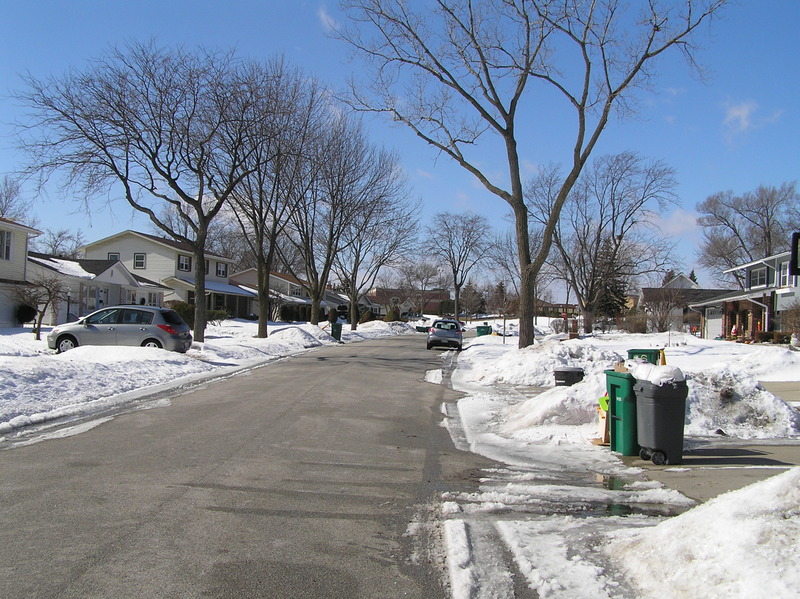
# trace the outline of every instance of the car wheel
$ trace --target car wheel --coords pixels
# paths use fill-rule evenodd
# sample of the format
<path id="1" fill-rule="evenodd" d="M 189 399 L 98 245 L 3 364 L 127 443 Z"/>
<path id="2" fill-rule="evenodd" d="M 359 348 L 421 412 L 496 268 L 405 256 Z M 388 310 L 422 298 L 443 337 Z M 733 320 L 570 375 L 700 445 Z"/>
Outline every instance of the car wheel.
<path id="1" fill-rule="evenodd" d="M 146 347 L 162 349 L 162 345 L 158 340 L 154 339 L 147 339 L 142 343 L 142 347 Z"/>
<path id="2" fill-rule="evenodd" d="M 460 345 L 456 346 L 456 351 L 460 352 L 461 350 L 462 352 L 462 347 L 463 346 Z"/>
<path id="3" fill-rule="evenodd" d="M 78 342 L 74 337 L 70 336 L 63 336 L 58 339 L 56 345 L 56 349 L 57 353 L 62 353 L 75 348 L 78 347 Z"/>
<path id="4" fill-rule="evenodd" d="M 427 350 L 431 350 L 433 346 L 431 345 L 433 344 L 427 344 Z"/>

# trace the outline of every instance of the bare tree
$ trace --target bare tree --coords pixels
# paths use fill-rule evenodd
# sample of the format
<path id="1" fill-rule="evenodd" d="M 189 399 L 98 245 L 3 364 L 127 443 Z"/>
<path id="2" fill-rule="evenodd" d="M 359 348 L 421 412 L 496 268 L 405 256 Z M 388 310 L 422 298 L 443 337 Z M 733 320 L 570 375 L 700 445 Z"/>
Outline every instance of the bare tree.
<path id="1" fill-rule="evenodd" d="M 754 191 L 736 197 L 732 191 L 716 193 L 696 206 L 701 215 L 698 221 L 703 231 L 703 239 L 699 252 L 700 264 L 716 274 L 718 281 L 725 283 L 735 282 L 742 289 L 746 283 L 743 270 L 725 274 L 725 270 L 787 250 L 789 246 L 792 232 L 800 229 L 800 196 L 794 182 L 783 184 L 779 187 L 760 186 Z"/>
<path id="2" fill-rule="evenodd" d="M 32 75 L 25 77 L 26 89 L 16 95 L 31 111 L 31 119 L 24 128 L 29 134 L 22 143 L 33 159 L 29 169 L 48 177 L 55 171 L 66 172 L 66 186 L 82 190 L 86 203 L 104 194 L 121 194 L 134 209 L 147 215 L 156 227 L 174 239 L 187 243 L 194 252 L 195 312 L 195 339 L 203 342 L 206 323 L 205 280 L 205 250 L 209 226 L 244 176 L 241 167 L 251 125 L 238 110 L 245 105 L 232 53 L 159 49 L 152 43 L 133 43 L 121 48 L 113 48 L 81 72 L 73 71 L 59 78 L 38 79 Z M 188 227 L 188 234 L 164 221 L 159 214 L 170 205 Z"/>
<path id="3" fill-rule="evenodd" d="M 37 251 L 42 253 L 74 259 L 80 257 L 80 251 L 86 242 L 82 232 L 79 230 L 73 233 L 66 229 L 54 230 L 46 229 L 43 236 L 35 238 L 32 243 L 32 247 Z"/>
<path id="4" fill-rule="evenodd" d="M 585 170 L 564 206 L 561 217 L 553 230 L 553 242 L 558 252 L 550 261 L 574 293 L 583 314 L 585 332 L 591 332 L 598 306 L 607 295 L 610 287 L 617 288 L 642 274 L 660 270 L 672 263 L 671 250 L 673 244 L 659 233 L 654 224 L 655 209 L 662 210 L 674 200 L 675 179 L 673 170 L 659 161 L 646 162 L 635 154 L 626 152 L 601 157 Z M 544 227 L 558 195 L 560 187 L 558 169 L 552 166 L 545 169 L 525 187 L 532 220 Z"/>
<path id="5" fill-rule="evenodd" d="M 400 302 L 411 301 L 418 313 L 423 313 L 427 305 L 435 296 L 443 291 L 447 284 L 447 276 L 443 273 L 438 264 L 424 258 L 416 260 L 409 260 L 396 268 L 399 276 L 397 288 L 401 296 L 397 298 Z"/>
<path id="6" fill-rule="evenodd" d="M 0 181 L 0 217 L 22 224 L 30 226 L 36 226 L 32 220 L 30 211 L 32 202 L 24 198 L 21 185 L 19 179 L 5 174 Z"/>
<path id="7" fill-rule="evenodd" d="M 278 251 L 280 238 L 302 203 L 294 201 L 315 178 L 307 176 L 310 168 L 318 168 L 306 156 L 313 154 L 312 144 L 318 143 L 318 129 L 324 125 L 324 110 L 327 106 L 323 101 L 323 92 L 318 84 L 298 70 L 291 69 L 283 60 L 276 60 L 263 65 L 254 63 L 248 66 L 250 84 L 254 90 L 251 110 L 267 116 L 259 121 L 260 128 L 252 135 L 253 147 L 244 165 L 247 172 L 238 191 L 232 195 L 233 203 L 231 213 L 237 221 L 257 270 L 259 307 L 258 337 L 267 337 L 272 297 L 269 290 L 269 276 Z"/>
<path id="8" fill-rule="evenodd" d="M 318 143 L 308 150 L 314 154 L 303 160 L 309 167 L 303 174 L 304 185 L 293 191 L 297 204 L 285 233 L 303 259 L 303 272 L 292 272 L 302 283 L 311 300 L 311 324 L 318 324 L 320 308 L 337 254 L 345 249 L 355 239 L 344 237 L 348 224 L 355 221 L 373 198 L 372 186 L 376 184 L 375 176 L 376 150 L 368 144 L 361 124 L 343 116 L 331 120 L 321 133 Z"/>
<path id="9" fill-rule="evenodd" d="M 653 60 L 675 47 L 693 64 L 691 35 L 725 4 L 725 0 L 693 0 L 623 4 L 615 0 L 600 2 L 571 2 L 563 0 L 438 0 L 416 10 L 403 0 L 342 0 L 342 6 L 354 25 L 337 33 L 360 54 L 371 69 L 368 81 L 350 85 L 350 103 L 359 110 L 383 113 L 411 128 L 421 139 L 454 160 L 510 206 L 514 216 L 517 254 L 521 278 L 520 348 L 534 343 L 534 283 L 550 251 L 553 233 L 563 205 L 608 122 L 614 108 L 631 111 L 635 88 L 648 88 L 654 74 Z M 537 86 L 545 94 L 555 92 L 575 114 L 574 130 L 565 132 L 565 140 L 571 147 L 569 163 L 544 230 L 539 251 L 532 256 L 520 166 L 520 142 L 554 144 L 533 134 L 521 139 L 517 130 L 522 110 L 541 110 L 526 91 Z M 484 154 L 473 149 L 486 132 L 497 135 L 504 149 L 507 168 L 499 179 L 483 163 Z"/>
<path id="10" fill-rule="evenodd" d="M 374 157 L 374 162 L 371 166 L 372 174 L 365 203 L 356 218 L 345 223 L 340 251 L 335 255 L 333 270 L 349 300 L 349 317 L 351 329 L 356 331 L 359 318 L 358 301 L 375 283 L 382 269 L 396 264 L 412 251 L 416 243 L 418 223 L 416 216 L 419 208 L 409 200 L 405 183 L 400 170 L 397 156 L 381 150 Z"/>
<path id="11" fill-rule="evenodd" d="M 41 339 L 41 332 L 42 320 L 49 307 L 57 308 L 62 302 L 67 300 L 68 290 L 62 277 L 55 275 L 49 276 L 44 275 L 31 278 L 28 285 L 16 285 L 13 292 L 16 300 L 37 310 L 37 314 L 33 332 L 37 341 Z M 58 318 L 56 313 L 54 321 L 58 322 Z"/>
<path id="12" fill-rule="evenodd" d="M 661 288 L 650 288 L 641 306 L 647 314 L 647 321 L 653 329 L 659 332 L 669 331 L 673 324 L 680 324 L 675 321 L 675 310 L 683 307 L 681 289 L 663 287 Z"/>
<path id="13" fill-rule="evenodd" d="M 430 248 L 431 253 L 449 270 L 454 290 L 454 313 L 457 319 L 460 312 L 460 296 L 462 288 L 468 279 L 469 275 L 478 263 L 485 259 L 485 252 L 488 245 L 486 221 L 481 217 L 472 213 L 463 214 L 437 213 L 427 228 L 427 235 L 425 246 Z"/>

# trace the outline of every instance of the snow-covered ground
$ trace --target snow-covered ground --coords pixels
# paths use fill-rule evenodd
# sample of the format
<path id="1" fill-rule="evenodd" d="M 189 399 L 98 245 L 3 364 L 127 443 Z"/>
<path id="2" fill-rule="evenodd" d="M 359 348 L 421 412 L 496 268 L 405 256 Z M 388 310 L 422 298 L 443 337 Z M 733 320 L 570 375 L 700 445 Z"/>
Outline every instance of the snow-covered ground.
<path id="1" fill-rule="evenodd" d="M 451 377 L 432 370 L 425 378 L 434 384 L 448 381 L 466 394 L 453 413 L 443 412 L 457 444 L 508 465 L 489 475 L 479 493 L 469 496 L 443 496 L 441 506 L 453 597 L 513 597 L 509 573 L 482 546 L 479 531 L 501 540 L 528 584 L 542 597 L 800 597 L 800 468 L 790 469 L 767 480 L 689 509 L 693 502 L 678 493 L 645 480 L 606 449 L 589 443 L 597 434 L 597 399 L 605 393 L 604 371 L 626 357 L 628 348 L 665 348 L 667 364 L 684 372 L 689 388 L 686 433 L 690 439 L 715 435 L 720 429 L 733 438 L 800 440 L 800 417 L 795 409 L 758 386 L 758 381 L 800 381 L 800 353 L 787 348 L 700 340 L 691 336 L 607 334 L 568 342 L 543 335 L 534 347 L 519 351 L 514 337 L 485 336 L 468 340 Z M 185 355 L 144 348 L 82 347 L 58 356 L 27 329 L 0 330 L 0 441 L 23 427 L 67 416 L 90 414 L 136 401 L 160 391 L 236 372 L 337 341 L 322 329 L 308 325 L 275 325 L 267 339 L 255 339 L 256 323 L 231 321 L 209 327 L 204 344 L 197 344 Z M 356 333 L 343 326 L 344 343 L 414 331 L 413 326 L 378 322 L 360 326 Z M 560 366 L 579 366 L 586 372 L 583 381 L 570 387 L 554 387 L 553 370 Z M 553 387 L 543 393 L 526 397 L 526 387 Z M 685 511 L 680 516 L 666 517 L 670 510 Z M 504 514 L 499 518 L 482 518 L 482 514 Z M 560 506 L 579 506 L 568 514 Z M 620 487 L 610 481 L 631 480 Z M 564 485 L 564 477 L 577 479 Z"/>
<path id="2" fill-rule="evenodd" d="M 83 346 L 59 355 L 47 348 L 45 329 L 39 342 L 35 340 L 31 329 L 0 329 L 0 439 L 18 428 L 59 418 L 89 414 L 132 402 L 166 388 L 180 387 L 207 378 L 228 376 L 238 371 L 325 345 L 334 345 L 338 343 L 329 333 L 329 324 L 322 323 L 325 329 L 311 325 L 270 325 L 268 338 L 257 339 L 257 323 L 243 320 L 229 320 L 220 325 L 208 325 L 204 343 L 195 343 L 186 354 L 141 347 Z M 342 341 L 350 342 L 415 331 L 409 324 L 376 322 L 359 325 L 358 331 L 350 331 L 348 326 L 343 326 Z"/>
<path id="3" fill-rule="evenodd" d="M 658 516 L 659 509 L 682 511 L 694 501 L 642 478 L 639 469 L 628 468 L 607 449 L 589 442 L 598 435 L 597 399 L 605 393 L 605 371 L 627 358 L 628 349 L 665 349 L 667 365 L 680 370 L 688 384 L 686 432 L 689 443 L 724 433 L 730 437 L 800 441 L 800 414 L 793 408 L 759 386 L 758 381 L 800 381 L 800 352 L 783 347 L 702 340 L 683 334 L 644 335 L 610 334 L 565 341 L 543 334 L 540 343 L 520 351 L 513 338 L 486 336 L 473 339 L 459 357 L 451 379 L 453 387 L 467 393 L 448 420 L 452 434 L 471 450 L 509 465 L 507 471 L 486 475 L 479 494 L 447 498 L 445 536 L 453 597 L 513 597 L 508 574 L 501 566 L 487 567 L 487 539 L 500 538 L 529 585 L 543 598 L 682 597 L 800 597 L 800 569 L 795 561 L 800 553 L 800 468 L 789 469 L 763 482 L 721 496 L 674 517 Z M 585 370 L 584 380 L 570 387 L 554 387 L 554 368 L 571 365 Z M 526 399 L 526 386 L 551 388 Z M 442 377 L 429 372 L 430 382 Z M 591 474 L 603 481 L 592 485 Z"/>

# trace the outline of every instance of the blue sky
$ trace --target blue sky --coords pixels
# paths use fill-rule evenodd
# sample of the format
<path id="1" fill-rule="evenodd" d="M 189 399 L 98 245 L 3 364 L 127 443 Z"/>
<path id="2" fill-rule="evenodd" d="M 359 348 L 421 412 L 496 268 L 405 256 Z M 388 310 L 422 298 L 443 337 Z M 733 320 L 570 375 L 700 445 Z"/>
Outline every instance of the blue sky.
<path id="1" fill-rule="evenodd" d="M 730 189 L 739 194 L 763 185 L 776 185 L 797 179 L 800 94 L 800 35 L 800 2 L 793 0 L 742 0 L 728 7 L 704 39 L 700 60 L 710 70 L 706 82 L 699 81 L 677 57 L 661 64 L 655 95 L 646 96 L 633 120 L 611 122 L 596 153 L 633 150 L 648 158 L 661 159 L 677 171 L 680 206 L 663 216 L 662 229 L 679 240 L 686 273 L 694 266 L 697 238 L 694 205 L 716 192 Z M 14 172 L 21 158 L 15 150 L 10 123 L 20 115 L 20 108 L 5 95 L 20 86 L 19 74 L 27 70 L 40 77 L 83 66 L 110 46 L 127 40 L 155 38 L 161 44 L 203 45 L 237 49 L 242 57 L 268 57 L 280 54 L 331 86 L 340 87 L 350 73 L 358 70 L 358 62 L 349 63 L 347 47 L 326 36 L 326 26 L 333 20 L 341 19 L 335 2 L 292 0 L 211 2 L 207 0 L 70 1 L 2 0 L 3 30 L 0 43 L 0 174 Z M 474 211 L 503 229 L 506 205 L 484 190 L 470 174 L 435 153 L 407 131 L 375 119 L 368 122 L 374 141 L 397 150 L 427 218 L 440 211 Z M 149 231 L 149 224 L 140 217 L 132 217 L 128 205 L 118 201 L 112 210 L 97 210 L 90 218 L 79 212 L 79 203 L 52 191 L 33 206 L 41 229 L 80 229 L 89 242 L 130 227 Z M 553 109 L 547 129 L 526 135 L 520 145 L 522 161 L 530 174 L 539 165 L 568 160 L 556 142 L 572 123 L 560 121 L 562 109 Z M 502 160 L 494 161 L 495 149 L 485 144 L 487 168 L 501 170 Z M 540 144 L 528 143 L 529 139 L 546 140 Z M 712 284 L 701 272 L 701 283 Z"/>

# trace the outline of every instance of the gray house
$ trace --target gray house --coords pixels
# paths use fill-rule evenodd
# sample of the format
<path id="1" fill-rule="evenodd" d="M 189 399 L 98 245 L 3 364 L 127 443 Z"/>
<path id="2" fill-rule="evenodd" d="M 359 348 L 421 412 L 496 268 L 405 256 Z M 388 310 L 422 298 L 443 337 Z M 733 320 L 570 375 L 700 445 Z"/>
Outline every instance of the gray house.
<path id="1" fill-rule="evenodd" d="M 743 341 L 756 341 L 770 333 L 778 333 L 786 331 L 786 327 L 782 321 L 782 316 L 786 309 L 800 299 L 800 289 L 798 289 L 798 277 L 789 274 L 789 263 L 791 253 L 787 251 L 732 268 L 725 272 L 744 271 L 745 289 L 727 293 L 704 301 L 694 303 L 690 306 L 702 314 L 704 336 L 710 338 L 718 337 Z"/>

